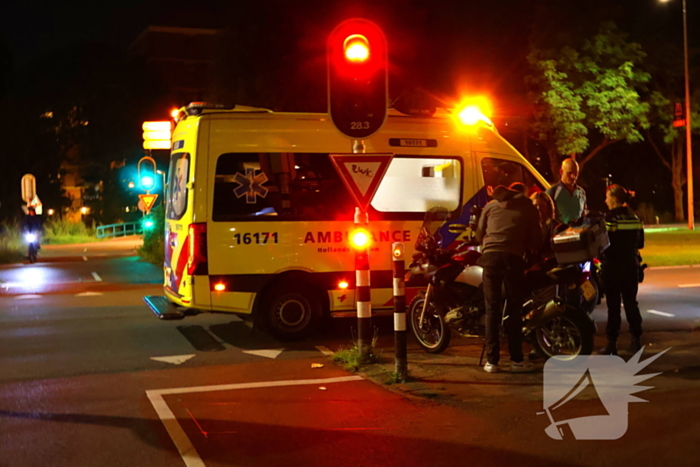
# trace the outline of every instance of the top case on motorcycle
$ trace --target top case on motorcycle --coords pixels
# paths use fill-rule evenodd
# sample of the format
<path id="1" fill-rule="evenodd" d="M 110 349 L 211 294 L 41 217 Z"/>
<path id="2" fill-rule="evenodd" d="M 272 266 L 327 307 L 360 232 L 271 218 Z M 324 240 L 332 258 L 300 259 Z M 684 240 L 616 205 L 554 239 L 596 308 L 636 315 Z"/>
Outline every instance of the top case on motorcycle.
<path id="1" fill-rule="evenodd" d="M 589 261 L 599 256 L 610 244 L 605 225 L 603 218 L 584 223 L 581 227 L 570 228 L 552 238 L 552 245 L 555 256 L 559 264 L 568 264 Z"/>

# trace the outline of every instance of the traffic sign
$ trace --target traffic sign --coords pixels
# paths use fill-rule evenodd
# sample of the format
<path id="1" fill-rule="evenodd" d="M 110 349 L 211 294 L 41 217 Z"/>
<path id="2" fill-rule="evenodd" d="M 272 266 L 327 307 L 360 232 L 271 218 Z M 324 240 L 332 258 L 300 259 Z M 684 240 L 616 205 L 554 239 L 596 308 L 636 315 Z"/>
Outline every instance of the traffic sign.
<path id="1" fill-rule="evenodd" d="M 366 211 L 393 158 L 393 154 L 331 154 L 330 158 L 346 187 L 351 194 L 362 211 Z"/>
<path id="2" fill-rule="evenodd" d="M 29 204 L 36 195 L 36 177 L 32 174 L 25 174 L 21 180 L 21 190 L 22 198 L 25 202 L 25 203 Z"/>
<path id="3" fill-rule="evenodd" d="M 143 202 L 144 206 L 146 212 L 150 211 L 158 197 L 158 194 L 138 194 L 139 200 Z"/>

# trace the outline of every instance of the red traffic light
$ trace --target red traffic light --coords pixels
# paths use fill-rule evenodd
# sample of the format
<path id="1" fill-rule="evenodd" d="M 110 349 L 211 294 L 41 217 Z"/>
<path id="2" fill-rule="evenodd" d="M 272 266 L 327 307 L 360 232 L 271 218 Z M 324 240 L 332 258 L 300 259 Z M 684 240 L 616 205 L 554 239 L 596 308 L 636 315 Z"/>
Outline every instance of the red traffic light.
<path id="1" fill-rule="evenodd" d="M 351 62 L 363 62 L 369 59 L 370 52 L 369 48 L 369 44 L 366 37 L 356 34 L 346 38 L 344 45 L 344 51 L 346 59 Z"/>
<path id="2" fill-rule="evenodd" d="M 328 39 L 328 87 L 329 111 L 332 121 L 343 134 L 355 139 L 363 139 L 376 132 L 384 123 L 387 113 L 388 64 L 386 39 L 381 29 L 373 22 L 363 19 L 350 19 L 337 26 Z"/>

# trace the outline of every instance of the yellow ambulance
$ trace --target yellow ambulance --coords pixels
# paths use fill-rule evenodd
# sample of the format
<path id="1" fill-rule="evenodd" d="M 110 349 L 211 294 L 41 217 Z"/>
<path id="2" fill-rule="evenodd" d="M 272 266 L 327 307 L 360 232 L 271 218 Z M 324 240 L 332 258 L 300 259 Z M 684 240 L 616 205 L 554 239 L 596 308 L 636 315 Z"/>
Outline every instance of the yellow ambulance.
<path id="1" fill-rule="evenodd" d="M 164 282 L 164 296 L 145 297 L 151 309 L 162 319 L 176 319 L 202 312 L 232 313 L 255 320 L 281 341 L 305 337 L 315 330 L 323 316 L 355 316 L 354 252 L 349 243 L 355 204 L 328 155 L 352 153 L 352 142 L 335 129 L 327 113 L 278 113 L 263 109 L 238 106 L 232 108 L 195 102 L 182 110 L 173 133 L 166 204 Z M 467 224 L 471 205 L 484 205 L 492 188 L 521 181 L 534 191 L 548 187 L 542 176 L 501 136 L 488 118 L 477 112 L 455 114 L 440 109 L 432 116 L 407 115 L 391 109 L 383 127 L 364 142 L 367 153 L 390 153 L 394 155 L 368 210 L 369 221 L 372 306 L 374 312 L 393 309 L 391 244 L 404 241 L 409 256 L 426 211 L 435 205 L 449 209 L 451 223 Z M 447 245 L 456 239 L 445 227 L 442 235 Z M 407 300 L 416 292 L 407 288 Z"/>

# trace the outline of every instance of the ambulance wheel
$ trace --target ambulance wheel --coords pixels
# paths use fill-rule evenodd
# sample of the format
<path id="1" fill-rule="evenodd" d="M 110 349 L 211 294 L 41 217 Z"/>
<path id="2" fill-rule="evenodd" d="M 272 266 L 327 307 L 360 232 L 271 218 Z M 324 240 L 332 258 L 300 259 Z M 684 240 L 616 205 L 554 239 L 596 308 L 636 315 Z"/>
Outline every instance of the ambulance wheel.
<path id="1" fill-rule="evenodd" d="M 270 296 L 265 301 L 262 309 L 267 330 L 272 336 L 281 341 L 290 341 L 299 340 L 307 337 L 315 331 L 322 315 L 322 306 L 318 292 L 311 288 L 302 284 L 284 284 L 270 290 Z"/>

